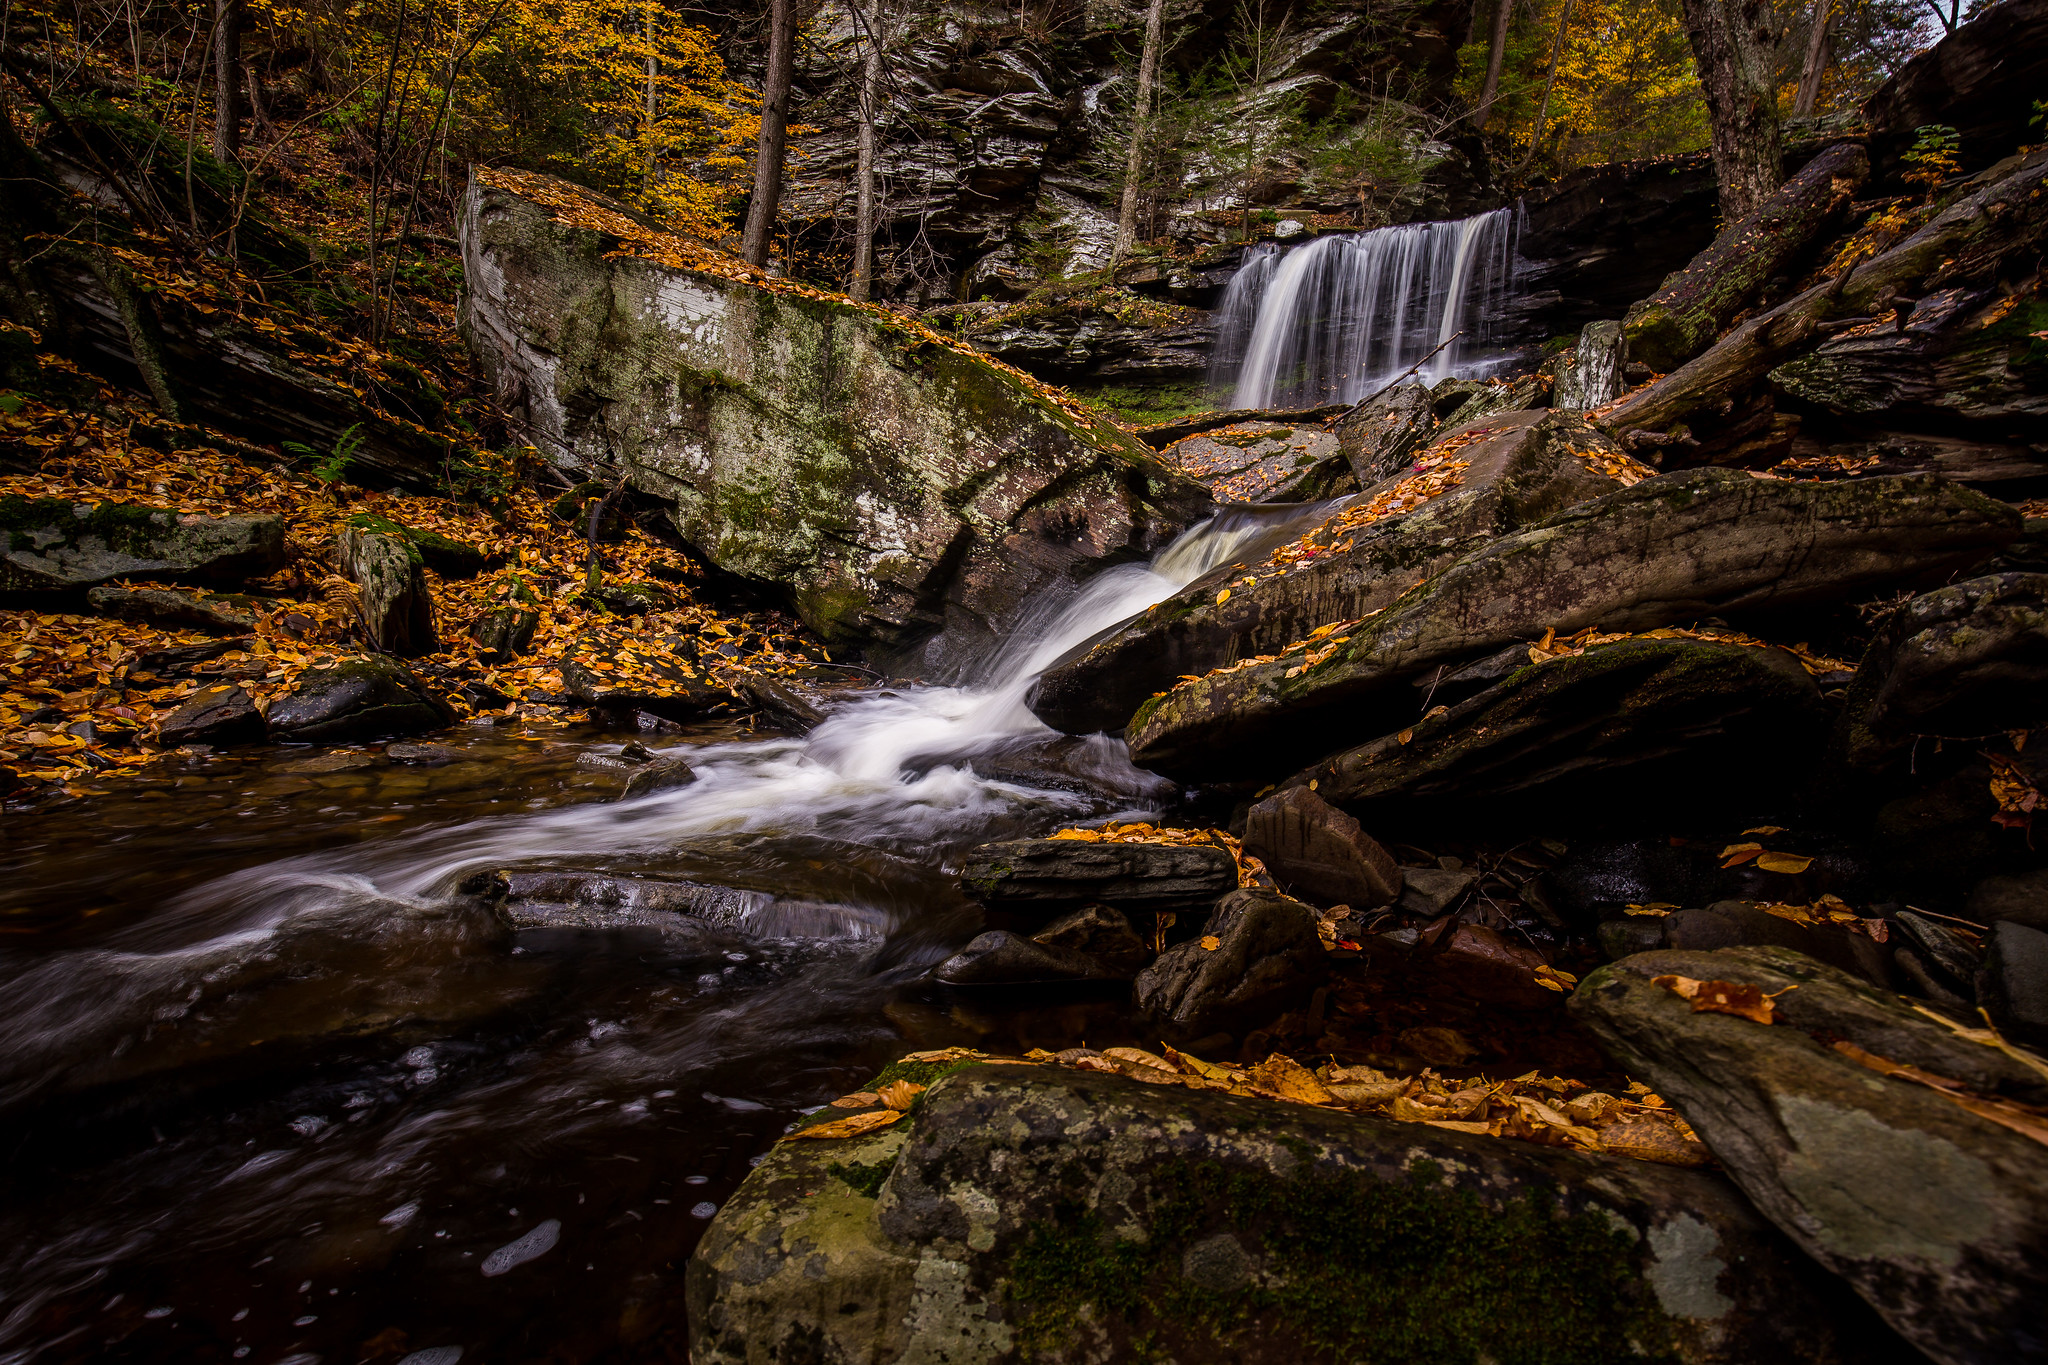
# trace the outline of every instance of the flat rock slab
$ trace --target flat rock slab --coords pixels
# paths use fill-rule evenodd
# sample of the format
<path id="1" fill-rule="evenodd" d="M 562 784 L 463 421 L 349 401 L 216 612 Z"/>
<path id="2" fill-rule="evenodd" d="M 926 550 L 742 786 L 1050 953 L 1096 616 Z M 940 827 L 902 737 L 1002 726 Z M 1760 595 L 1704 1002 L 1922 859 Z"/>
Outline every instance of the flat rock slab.
<path id="1" fill-rule="evenodd" d="M 265 718 L 246 691 L 238 685 L 224 684 L 200 689 L 160 722 L 157 740 L 166 747 L 196 744 L 219 746 L 260 742 L 266 734 Z"/>
<path id="2" fill-rule="evenodd" d="M 285 563 L 283 519 L 274 515 L 206 516 L 107 502 L 97 505 L 60 499 L 29 499 L 10 494 L 0 500 L 0 592 L 44 592 L 86 588 L 120 578 L 167 579 L 202 582 L 231 582 L 271 573 Z"/>
<path id="3" fill-rule="evenodd" d="M 1809 1266 L 1715 1174 L 1053 1067 L 971 1065 L 928 1090 L 912 1118 L 864 1137 L 779 1143 L 713 1221 L 686 1271 L 694 1362 L 1102 1362 L 1153 1358 L 1295 1364 L 1304 1360 L 1612 1362 L 1637 1359 L 1724 1365 L 1837 1361 L 1837 1325 Z"/>
<path id="4" fill-rule="evenodd" d="M 1097 842 L 1067 839 L 1037 839 L 1000 842 L 979 846 L 968 855 L 959 880 L 963 891 L 988 905 L 1005 909 L 1054 908 L 1101 902 L 1127 909 L 1175 909 L 1209 903 L 1237 886 L 1237 866 L 1229 851 L 1214 846 Z"/>
<path id="5" fill-rule="evenodd" d="M 218 634 L 243 635 L 256 629 L 260 600 L 239 595 L 217 597 L 188 591 L 103 585 L 88 590 L 88 603 L 95 613 L 113 618 L 176 627 L 186 627 Z"/>
<path id="6" fill-rule="evenodd" d="M 2048 1298 L 2048 1147 L 1929 1087 L 1859 1064 L 1844 1046 L 1961 1082 L 1984 1093 L 2038 1094 L 2040 1079 L 1993 1049 L 1970 1043 L 1820 964 L 1786 950 L 1749 948 L 1710 952 L 1661 951 L 1629 956 L 1586 977 L 1570 1007 L 1620 1065 L 1674 1103 L 1753 1203 L 1823 1266 L 1846 1279 L 1904 1337 L 1943 1365 L 1987 1365 L 2048 1359 L 2039 1306 Z M 1774 996 L 1782 1024 L 1702 1010 L 1653 979 L 1666 975 L 1747 985 Z"/>
<path id="7" fill-rule="evenodd" d="M 1203 676 L 1141 706 L 1129 729 L 1135 761 L 1172 777 L 1199 774 L 1209 780 L 1269 774 L 1290 754 L 1304 760 L 1399 728 L 1414 717 L 1405 681 L 1427 670 L 1455 666 L 1512 644 L 1581 630 L 1638 631 L 1723 614 L 1852 599 L 1887 586 L 1916 583 L 1976 563 L 2020 534 L 2021 516 L 2008 505 L 1928 476 L 1872 478 L 1825 484 L 1794 483 L 1709 467 L 1660 476 L 1579 504 L 1535 527 L 1500 538 L 1444 569 L 1355 630 L 1316 661 L 1283 659 Z"/>

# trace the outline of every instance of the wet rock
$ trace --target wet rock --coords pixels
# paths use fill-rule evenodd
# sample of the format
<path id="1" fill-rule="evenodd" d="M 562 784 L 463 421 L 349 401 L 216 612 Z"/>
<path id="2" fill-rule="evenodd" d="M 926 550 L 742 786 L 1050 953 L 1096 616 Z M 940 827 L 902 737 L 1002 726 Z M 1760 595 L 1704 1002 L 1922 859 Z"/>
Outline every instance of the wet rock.
<path id="1" fill-rule="evenodd" d="M 855 1140 L 779 1143 L 710 1225 L 686 1272 L 693 1359 L 704 1365 L 762 1360 L 889 1361 L 940 1341 L 961 1360 L 1082 1362 L 1134 1358 L 1141 1344 L 1172 1359 L 1292 1365 L 1305 1359 L 1519 1359 L 1552 1350 L 1595 1361 L 1654 1356 L 1690 1365 L 1815 1364 L 1837 1360 L 1839 1317 L 1804 1260 L 1716 1174 L 1061 1068 L 974 1066 L 935 1083 L 910 1120 Z M 1214 1306 L 1223 1317 L 1174 1309 L 1189 1301 Z"/>
<path id="2" fill-rule="evenodd" d="M 450 764 L 462 756 L 458 751 L 446 745 L 411 743 L 393 743 L 385 746 L 384 755 L 391 761 L 411 765 L 436 767 Z"/>
<path id="3" fill-rule="evenodd" d="M 271 771 L 279 774 L 308 776 L 366 769 L 381 766 L 378 756 L 370 753 L 345 751 L 321 754 L 311 758 L 290 761 L 276 765 Z"/>
<path id="4" fill-rule="evenodd" d="M 1302 903 L 1268 891 L 1246 889 L 1232 892 L 1219 903 L 1203 926 L 1202 937 L 1169 949 L 1135 979 L 1135 998 L 1139 1007 L 1187 1039 L 1239 1028 L 1305 999 L 1327 970 L 1313 910 Z"/>
<path id="5" fill-rule="evenodd" d="M 461 322 L 499 396 L 557 462 L 582 468 L 617 465 L 637 489 L 669 502 L 674 528 L 722 569 L 787 589 L 803 619 L 831 644 L 911 652 L 943 626 L 946 650 L 971 651 L 1002 635 L 1033 591 L 1152 550 L 1208 511 L 1205 492 L 1168 471 L 1135 439 L 1077 405 L 1063 406 L 1027 377 L 876 312 L 615 252 L 620 241 L 556 219 L 550 209 L 478 177 L 465 195 L 460 227 L 468 282 Z"/>
<path id="6" fill-rule="evenodd" d="M 366 513 L 351 516 L 346 523 L 348 527 L 399 539 L 413 547 L 426 567 L 447 580 L 467 580 L 483 572 L 493 563 L 493 557 L 477 547 L 437 532 L 416 529 L 384 516 Z"/>
<path id="7" fill-rule="evenodd" d="M 1447 918 L 1422 928 L 1416 939 L 1417 954 L 1436 977 L 1474 999 L 1510 1009 L 1540 1009 L 1554 1007 L 1560 998 L 1558 993 L 1539 983 L 1533 974 L 1549 960 L 1542 951 L 1509 939 L 1488 926 Z"/>
<path id="8" fill-rule="evenodd" d="M 378 649 L 404 657 L 420 657 L 438 651 L 431 593 L 424 574 L 424 560 L 404 536 L 348 526 L 336 536 L 335 545 L 340 572 L 354 582 L 359 594 L 364 625 Z"/>
<path id="9" fill-rule="evenodd" d="M 1967 918 L 1976 923 L 1988 925 L 2002 920 L 2048 931 L 2048 867 L 2015 875 L 1986 878 L 1972 889 L 1967 906 Z"/>
<path id="10" fill-rule="evenodd" d="M 1427 577 L 1505 532 L 1620 486 L 1596 461 L 1617 457 L 1620 449 L 1575 414 L 1530 411 L 1501 415 L 1455 450 L 1455 459 L 1468 462 L 1455 485 L 1412 508 L 1344 531 L 1332 548 L 1277 571 L 1269 565 L 1252 574 L 1242 565 L 1220 567 L 1129 621 L 1083 642 L 1045 670 L 1031 697 L 1033 710 L 1052 727 L 1075 734 L 1120 730 L 1155 693 L 1173 687 L 1178 678 L 1284 649 L 1322 626 L 1378 612 Z M 1403 500 L 1403 473 L 1366 491 L 1355 506 Z M 1334 508 L 1323 524 L 1336 525 L 1346 512 Z M 1448 432 L 1443 440 L 1475 434 Z"/>
<path id="11" fill-rule="evenodd" d="M 1060 916 L 1032 935 L 1032 941 L 1048 948 L 1086 954 L 1113 975 L 1127 978 L 1135 975 L 1153 956 L 1148 944 L 1139 936 L 1123 913 L 1107 905 L 1089 905 L 1066 915 Z"/>
<path id="12" fill-rule="evenodd" d="M 1181 909 L 1210 902 L 1237 885 L 1236 863 L 1228 851 L 1214 846 L 1096 842 L 1066 839 L 1037 839 L 984 844 L 968 853 L 960 878 L 961 889 L 991 907 L 1017 911 L 1107 903 L 1133 911 Z"/>
<path id="13" fill-rule="evenodd" d="M 1829 722 L 1817 688 L 1797 659 L 1784 651 L 1679 638 L 1626 640 L 1526 666 L 1487 690 L 1398 731 L 1309 767 L 1288 781 L 1298 787 L 1314 781 L 1322 794 L 1338 802 L 1494 804 L 1517 798 L 1543 801 L 1554 813 L 1559 802 L 1605 803 L 1617 798 L 1621 784 L 1642 784 L 1645 765 L 1683 770 L 1690 801 L 1753 783 L 1795 783 L 1819 757 Z"/>
<path id="14" fill-rule="evenodd" d="M 1639 953 L 1659 950 L 1665 947 L 1665 930 L 1660 918 L 1653 916 L 1632 917 L 1604 920 L 1597 927 L 1596 938 L 1607 959 L 1613 961 Z"/>
<path id="15" fill-rule="evenodd" d="M 619 799 L 628 800 L 689 785 L 695 782 L 697 774 L 681 756 L 663 756 L 651 759 L 629 773 Z"/>
<path id="16" fill-rule="evenodd" d="M 297 742 L 340 743 L 427 732 L 452 724 L 453 714 L 442 700 L 400 662 L 382 656 L 349 660 L 303 672 L 291 690 L 271 700 L 264 716 L 276 738 Z"/>
<path id="17" fill-rule="evenodd" d="M 1958 737 L 2030 729 L 2048 722 L 2048 574 L 2006 573 L 1973 579 L 1913 598 L 1888 617 L 1852 682 L 1837 741 L 1843 760 L 1856 770 L 1876 770 L 1901 760 L 1919 735 Z"/>
<path id="18" fill-rule="evenodd" d="M 83 589 L 119 578 L 153 578 L 205 583 L 235 582 L 273 572 L 285 563 L 283 519 L 274 515 L 205 517 L 104 501 L 97 505 L 61 499 L 30 499 L 11 494 L 0 498 L 0 533 L 7 541 L 0 553 L 0 593 L 31 593 Z"/>
<path id="19" fill-rule="evenodd" d="M 168 748 L 197 743 L 219 747 L 262 741 L 266 732 L 265 718 L 247 692 L 238 685 L 228 684 L 204 688 L 195 693 L 159 724 L 157 741 Z"/>
<path id="20" fill-rule="evenodd" d="M 470 626 L 469 635 L 481 646 L 479 656 L 485 663 L 502 664 L 522 654 L 530 648 L 540 620 L 540 601 L 523 575 L 507 574 L 497 591 L 501 600 L 481 613 Z"/>
<path id="21" fill-rule="evenodd" d="M 1903 909 L 1889 917 L 1897 941 L 1893 955 L 1899 969 L 1938 999 L 1944 991 L 1951 1002 L 1968 1007 L 1974 1002 L 1976 976 L 1982 955 L 1974 943 L 1957 931 L 1922 914 Z"/>
<path id="22" fill-rule="evenodd" d="M 1177 441 L 1160 452 L 1162 462 L 1208 488 L 1219 501 L 1248 503 L 1309 500 L 1299 487 L 1311 468 L 1339 456 L 1338 437 L 1322 427 L 1294 427 L 1275 422 L 1251 421 L 1220 428 Z"/>
<path id="23" fill-rule="evenodd" d="M 2048 1277 L 2048 1148 L 1923 1085 L 1880 1077 L 1837 1043 L 1990 1091 L 1989 1078 L 2004 1074 L 2021 1093 L 2038 1093 L 2041 1078 L 1992 1049 L 1979 1047 L 1809 959 L 1782 950 L 1749 948 L 1715 952 L 1653 952 L 1622 960 L 1587 976 L 1570 1008 L 1622 1066 L 1676 1106 L 1756 1207 L 1826 1268 L 1845 1279 L 1904 1337 L 1937 1361 L 1985 1365 L 2039 1357 L 2038 1309 Z M 1752 985 L 1774 997 L 1785 1021 L 1776 1026 L 1694 1007 L 1651 979 L 1666 974 Z"/>
<path id="24" fill-rule="evenodd" d="M 2018 533 L 2019 515 L 2004 504 L 1927 477 L 1878 478 L 1823 485 L 1760 479 L 1725 469 L 1696 469 L 1654 478 L 1585 502 L 1465 556 L 1349 634 L 1347 641 L 1313 667 L 1278 661 L 1209 676 L 1177 688 L 1141 708 L 1130 729 L 1135 761 L 1174 777 L 1198 771 L 1209 781 L 1270 773 L 1288 752 L 1307 758 L 1346 742 L 1386 733 L 1407 722 L 1407 679 L 1555 631 L 1645 630 L 1710 614 L 1782 608 L 1851 599 L 1884 586 L 1911 583 L 1976 563 Z"/>
<path id="25" fill-rule="evenodd" d="M 1243 840 L 1245 850 L 1261 859 L 1281 885 L 1327 904 L 1347 904 L 1360 910 L 1389 904 L 1401 892 L 1401 871 L 1391 856 L 1367 834 L 1355 818 L 1335 808 L 1305 786 L 1285 790 L 1255 804 L 1248 814 Z"/>
<path id="26" fill-rule="evenodd" d="M 1407 472 L 1429 442 L 1437 424 L 1427 386 L 1408 382 L 1391 388 L 1344 414 L 1334 425 L 1340 451 L 1347 460 L 1361 488 L 1372 488 Z"/>
<path id="27" fill-rule="evenodd" d="M 256 629 L 257 599 L 239 596 L 215 597 L 187 591 L 106 586 L 98 586 L 88 590 L 88 604 L 97 615 L 172 627 L 184 627 L 219 634 L 243 635 Z"/>
<path id="28" fill-rule="evenodd" d="M 2003 920 L 1992 927 L 1988 949 L 1977 978 L 1977 997 L 1998 1027 L 2020 1041 L 2036 1048 L 2048 1043 L 2048 932 Z"/>
<path id="29" fill-rule="evenodd" d="M 731 693 L 714 684 L 696 663 L 695 641 L 678 638 L 641 642 L 641 637 L 606 630 L 578 638 L 563 656 L 559 668 L 571 696 L 597 710 L 623 716 L 639 711 L 674 720 L 691 720 L 731 700 Z"/>
<path id="30" fill-rule="evenodd" d="M 1122 979 L 1087 953 L 1048 946 L 1008 931 L 996 930 L 981 934 L 933 971 L 934 979 L 953 986 L 990 986 Z"/>
<path id="31" fill-rule="evenodd" d="M 1398 902 L 1399 909 L 1408 914 L 1435 919 L 1453 907 L 1475 883 L 1476 879 L 1472 873 L 1436 868 L 1400 868 L 1402 887 Z"/>
<path id="32" fill-rule="evenodd" d="M 1586 323 L 1574 349 L 1558 358 L 1552 402 L 1556 408 L 1582 410 L 1597 408 L 1620 397 L 1628 388 L 1623 374 L 1628 358 L 1628 344 L 1620 322 L 1605 320 Z"/>
<path id="33" fill-rule="evenodd" d="M 557 927 L 617 927 L 632 923 L 657 923 L 662 916 L 680 916 L 728 926 L 738 926 L 767 899 L 758 893 L 682 879 L 577 871 L 542 870 L 502 872 L 498 879 L 505 914 L 516 928 Z"/>
<path id="34" fill-rule="evenodd" d="M 806 734 L 825 721 L 824 694 L 783 679 L 748 673 L 739 678 L 735 685 L 738 693 L 776 727 L 797 735 Z"/>

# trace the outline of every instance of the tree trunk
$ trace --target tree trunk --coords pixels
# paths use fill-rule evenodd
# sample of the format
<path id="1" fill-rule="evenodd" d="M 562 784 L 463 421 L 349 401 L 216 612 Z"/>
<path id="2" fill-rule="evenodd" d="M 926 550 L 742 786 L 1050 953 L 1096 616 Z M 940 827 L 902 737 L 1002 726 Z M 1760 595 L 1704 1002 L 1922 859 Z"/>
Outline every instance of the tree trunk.
<path id="1" fill-rule="evenodd" d="M 1149 0 L 1144 40 L 1138 74 L 1132 133 L 1121 200 L 1118 230 L 1110 261 L 1112 278 L 1118 265 L 1131 248 L 1135 238 L 1139 185 L 1150 124 L 1154 82 L 1160 53 L 1164 0 Z"/>
<path id="2" fill-rule="evenodd" d="M 779 201 L 787 138 L 787 123 L 793 74 L 794 44 L 794 12 L 792 0 L 771 0 L 767 65 L 763 82 L 760 131 L 757 146 L 755 183 L 742 238 L 742 258 L 759 268 L 767 265 Z"/>
<path id="3" fill-rule="evenodd" d="M 212 147 L 215 158 L 225 163 L 234 162 L 240 149 L 244 77 L 242 53 L 242 0 L 214 0 L 216 16 L 214 43 L 215 108 Z"/>
<path id="4" fill-rule="evenodd" d="M 867 301 L 872 291 L 873 252 L 876 223 L 875 169 L 877 100 L 881 68 L 879 24 L 881 9 L 880 0 L 872 0 L 864 20 L 867 31 L 860 86 L 857 148 L 855 245 L 852 277 L 848 292 L 853 299 Z"/>
<path id="5" fill-rule="evenodd" d="M 1684 22 L 1695 58 L 1710 124 L 1713 159 L 1719 188 L 1722 221 L 1730 225 L 1746 218 L 1784 180 L 1774 78 L 1775 35 L 1771 10 L 1765 0 L 1683 0 Z"/>
<path id="6" fill-rule="evenodd" d="M 2048 238 L 2048 200 L 2040 196 L 2039 183 L 2048 166 L 2048 148 L 2002 162 L 1996 179 L 1987 172 L 1981 188 L 1958 200 L 1906 241 L 1744 323 L 1698 357 L 1624 401 L 1600 423 L 1610 431 L 1662 433 L 1743 396 L 1776 367 L 1807 351 L 1832 331 L 1837 320 L 1858 318 L 1905 290 L 1923 290 L 1995 275 L 2001 262 L 2041 251 Z"/>
<path id="7" fill-rule="evenodd" d="M 1573 6 L 1573 0 L 1565 0 L 1554 42 L 1545 83 L 1531 135 L 1529 148 L 1515 170 L 1516 175 L 1530 166 L 1539 151 L 1546 132 L 1547 117 L 1559 71 Z"/>
<path id="8" fill-rule="evenodd" d="M 1491 34 L 1487 70 L 1479 100 L 1473 118 L 1473 125 L 1476 130 L 1483 130 L 1489 120 L 1493 105 L 1498 95 L 1504 62 L 1505 47 L 1512 11 L 1513 0 L 1498 0 Z"/>
<path id="9" fill-rule="evenodd" d="M 1786 271 L 1787 266 L 1837 220 L 1837 215 L 1869 175 L 1869 158 L 1860 143 L 1845 143 L 1829 148 L 1761 204 L 1755 214 L 1728 228 L 1683 270 L 1668 278 L 1658 291 L 1631 308 L 1624 324 L 1631 358 L 1667 373 L 1705 349 L 1769 279 Z"/>
<path id="10" fill-rule="evenodd" d="M 1800 80 L 1791 115 L 1800 118 L 1811 116 L 1816 108 L 1823 75 L 1830 59 L 1832 46 L 1830 33 L 1831 13 L 1830 0 L 1813 0 L 1811 29 Z"/>

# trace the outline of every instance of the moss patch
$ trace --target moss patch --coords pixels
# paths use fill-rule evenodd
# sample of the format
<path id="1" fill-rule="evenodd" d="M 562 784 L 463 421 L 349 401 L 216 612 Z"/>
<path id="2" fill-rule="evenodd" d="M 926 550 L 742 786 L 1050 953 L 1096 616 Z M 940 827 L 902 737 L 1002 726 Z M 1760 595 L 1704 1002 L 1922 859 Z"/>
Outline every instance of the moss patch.
<path id="1" fill-rule="evenodd" d="M 1157 1339 L 1177 1357 L 1229 1354 L 1249 1334 L 1288 1337 L 1306 1357 L 1389 1365 L 1604 1365 L 1619 1360 L 1672 1361 L 1671 1332 L 1633 1265 L 1634 1239 L 1593 1210 L 1565 1216 L 1536 1194 L 1495 1207 L 1447 1184 L 1435 1163 L 1416 1162 L 1401 1183 L 1361 1173 L 1303 1170 L 1289 1178 L 1176 1159 L 1147 1180 L 1157 1192 L 1146 1239 L 1118 1238 L 1074 1200 L 1026 1233 L 1006 1268 L 1010 1300 L 1026 1356 L 1058 1351 L 1071 1341 L 1085 1307 L 1096 1326 L 1119 1326 L 1138 1357 Z M 1198 1284 L 1183 1275 L 1184 1252 L 1220 1229 L 1229 1229 L 1258 1268 L 1241 1285 Z"/>
<path id="2" fill-rule="evenodd" d="M 833 1162 L 827 1166 L 827 1173 L 841 1180 L 863 1197 L 871 1199 L 878 1197 L 882 1186 L 895 1163 L 893 1159 L 871 1163 L 847 1163 Z"/>

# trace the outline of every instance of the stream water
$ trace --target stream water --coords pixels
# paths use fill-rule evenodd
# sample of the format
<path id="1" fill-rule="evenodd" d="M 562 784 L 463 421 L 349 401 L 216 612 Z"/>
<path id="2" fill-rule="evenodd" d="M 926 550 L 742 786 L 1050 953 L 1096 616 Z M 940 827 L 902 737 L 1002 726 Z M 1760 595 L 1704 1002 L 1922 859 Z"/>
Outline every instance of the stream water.
<path id="1" fill-rule="evenodd" d="M 1235 511 L 1190 531 L 1150 564 L 1113 568 L 1063 600 L 1045 600 L 969 684 L 852 693 L 807 737 L 764 738 L 713 725 L 671 740 L 700 774 L 691 786 L 621 803 L 617 778 L 576 760 L 618 750 L 618 736 L 572 727 L 468 725 L 445 737 L 456 761 L 428 769 L 392 764 L 376 753 L 284 749 L 171 761 L 113 792 L 13 821 L 0 862 L 0 1130 L 6 1142 L 0 1221 L 0 1365 L 49 1361 L 453 1362 L 683 1359 L 682 1266 L 707 1220 L 796 1114 L 848 1089 L 901 1050 L 963 1043 L 1007 1048 L 1111 1041 L 1122 1014 L 1116 1001 L 1082 998 L 1000 1010 L 930 994 L 917 979 L 979 929 L 980 913 L 954 890 L 949 865 L 973 843 L 1171 806 L 1178 792 L 1130 764 L 1120 740 L 1056 737 L 1024 705 L 1036 673 L 1071 646 L 1228 560 L 1263 553 L 1314 508 Z M 710 937 L 683 939 L 578 926 L 515 934 L 474 890 L 477 875 L 539 867 L 732 888 Z"/>

